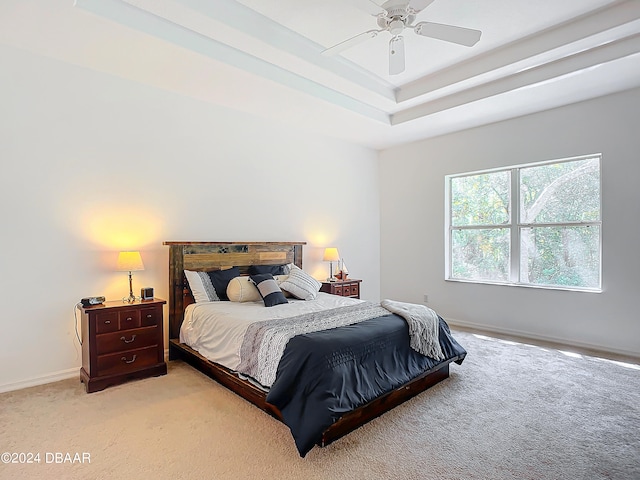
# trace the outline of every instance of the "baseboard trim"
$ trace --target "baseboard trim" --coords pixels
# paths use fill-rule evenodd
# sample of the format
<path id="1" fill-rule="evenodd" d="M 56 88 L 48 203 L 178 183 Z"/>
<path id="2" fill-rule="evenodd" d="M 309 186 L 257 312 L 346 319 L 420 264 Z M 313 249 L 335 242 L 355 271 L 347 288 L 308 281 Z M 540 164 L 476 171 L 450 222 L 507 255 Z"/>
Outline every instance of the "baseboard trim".
<path id="1" fill-rule="evenodd" d="M 25 380 L 0 385 L 0 393 L 2 393 L 31 387 L 73 378 L 77 378 L 79 383 L 79 367 L 75 367 L 73 368 L 51 373 Z"/>
<path id="2" fill-rule="evenodd" d="M 0 385 L 0 393 L 2 393 L 45 384 L 65 380 L 76 377 L 79 379 L 79 367 L 75 367 L 73 368 L 40 376 L 25 380 Z M 165 361 L 168 361 L 169 355 L 169 350 L 168 348 L 164 350 L 165 357 Z"/>
<path id="3" fill-rule="evenodd" d="M 574 341 L 512 329 L 484 325 L 458 319 L 446 318 L 447 323 L 452 327 L 456 327 L 492 334 L 499 336 L 505 336 L 521 340 L 530 340 L 534 342 L 542 342 L 553 345 L 554 348 L 573 347 L 582 350 L 584 354 L 594 356 L 600 356 L 604 358 L 627 360 L 640 364 L 640 354 L 622 349 L 611 348 L 600 345 L 584 342 Z"/>

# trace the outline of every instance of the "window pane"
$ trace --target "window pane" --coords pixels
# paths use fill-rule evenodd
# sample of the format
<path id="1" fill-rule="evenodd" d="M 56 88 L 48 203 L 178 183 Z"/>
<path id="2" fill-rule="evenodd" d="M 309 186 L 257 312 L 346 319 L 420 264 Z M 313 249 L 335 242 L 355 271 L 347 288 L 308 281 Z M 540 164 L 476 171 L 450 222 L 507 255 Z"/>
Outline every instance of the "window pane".
<path id="1" fill-rule="evenodd" d="M 520 277 L 523 283 L 542 285 L 575 287 L 600 288 L 600 248 L 599 244 L 600 232 L 600 226 L 580 226 L 578 227 L 545 227 L 525 228 L 521 229 L 521 244 Z"/>
<path id="2" fill-rule="evenodd" d="M 500 225 L 510 223 L 510 171 L 504 171 L 461 177 L 451 178 L 451 193 L 452 211 L 451 226 L 492 225 Z"/>
<path id="3" fill-rule="evenodd" d="M 510 228 L 496 228 L 494 229 L 468 229 L 452 231 L 452 278 L 470 280 L 483 280 L 505 282 L 509 280 L 510 248 L 509 244 L 510 238 Z"/>
<path id="4" fill-rule="evenodd" d="M 598 221 L 600 217 L 600 182 L 599 161 L 597 157 L 589 159 L 522 168 L 520 172 L 520 223 L 556 223 Z"/>

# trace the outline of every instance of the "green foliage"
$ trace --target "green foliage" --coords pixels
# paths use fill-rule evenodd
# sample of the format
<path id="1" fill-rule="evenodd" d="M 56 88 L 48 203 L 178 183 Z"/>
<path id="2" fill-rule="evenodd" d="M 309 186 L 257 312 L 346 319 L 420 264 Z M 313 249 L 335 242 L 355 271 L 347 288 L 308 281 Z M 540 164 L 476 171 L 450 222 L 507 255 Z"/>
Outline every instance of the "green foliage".
<path id="1" fill-rule="evenodd" d="M 452 273 L 453 278 L 477 280 L 508 281 L 510 260 L 509 253 L 509 238 L 510 232 L 509 228 L 497 228 L 493 229 L 472 229 L 454 230 L 452 237 L 453 266 Z"/>
<path id="2" fill-rule="evenodd" d="M 522 221 L 528 223 L 562 223 L 596 221 L 600 219 L 600 178 L 597 160 L 589 159 L 523 168 L 520 172 L 520 208 Z"/>
<path id="3" fill-rule="evenodd" d="M 451 182 L 452 214 L 452 225 L 457 226 L 480 225 L 502 225 L 510 222 L 510 171 L 501 172 L 453 178 Z"/>
<path id="4" fill-rule="evenodd" d="M 558 227 L 528 228 L 522 230 L 521 274 L 523 282 L 532 284 L 576 287 L 597 288 L 599 284 L 600 261 L 599 246 L 600 228 L 596 226 L 583 226 L 579 227 Z"/>

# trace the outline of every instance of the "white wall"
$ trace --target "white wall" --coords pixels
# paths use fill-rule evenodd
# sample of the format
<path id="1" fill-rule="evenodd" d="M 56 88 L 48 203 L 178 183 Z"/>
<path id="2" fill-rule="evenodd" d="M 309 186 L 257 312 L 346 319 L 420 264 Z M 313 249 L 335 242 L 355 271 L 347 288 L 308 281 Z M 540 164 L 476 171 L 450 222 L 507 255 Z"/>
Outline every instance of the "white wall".
<path id="1" fill-rule="evenodd" d="M 310 134 L 230 110 L 0 45 L 0 162 L 0 217 L 4 226 L 0 241 L 0 304 L 2 308 L 2 346 L 0 350 L 0 391 L 75 374 L 82 363 L 74 331 L 73 305 L 82 297 L 101 294 L 114 301 L 128 294 L 127 274 L 113 271 L 118 249 L 140 249 L 147 270 L 134 274 L 134 290 L 151 285 L 159 298 L 168 298 L 168 247 L 161 246 L 164 240 L 188 240 L 307 241 L 304 253 L 305 269 L 320 279 L 326 278 L 329 266 L 321 261 L 324 246 L 338 246 L 354 278 L 363 278 L 362 297 L 377 300 L 379 292 L 379 205 L 377 152 Z"/>
<path id="2" fill-rule="evenodd" d="M 640 315 L 638 305 L 640 279 L 640 223 L 637 218 L 640 205 L 640 134 L 640 90 L 636 89 L 614 95 L 541 113 L 386 150 L 380 154 L 381 203 L 381 296 L 420 303 L 428 293 L 430 306 L 453 323 L 473 325 L 506 333 L 515 333 L 640 356 Z M 444 175 L 599 152 L 603 153 L 603 293 L 596 294 L 450 282 L 444 281 Z"/>

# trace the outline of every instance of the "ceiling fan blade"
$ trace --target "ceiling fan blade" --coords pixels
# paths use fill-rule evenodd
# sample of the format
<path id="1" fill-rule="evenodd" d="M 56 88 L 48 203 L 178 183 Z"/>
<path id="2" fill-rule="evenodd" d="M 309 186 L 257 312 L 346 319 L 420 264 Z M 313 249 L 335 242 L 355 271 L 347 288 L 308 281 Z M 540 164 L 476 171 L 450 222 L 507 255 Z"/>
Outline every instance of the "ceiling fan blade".
<path id="1" fill-rule="evenodd" d="M 470 47 L 476 44 L 480 39 L 482 33 L 481 31 L 450 25 L 427 22 L 419 22 L 413 27 L 416 34 L 462 45 Z"/>
<path id="2" fill-rule="evenodd" d="M 364 11 L 374 16 L 382 15 L 388 12 L 375 2 L 372 0 L 351 0 L 359 9 Z"/>
<path id="3" fill-rule="evenodd" d="M 401 36 L 396 36 L 391 39 L 389 43 L 389 74 L 394 75 L 402 73 L 405 69 L 405 57 L 404 38 Z"/>
<path id="4" fill-rule="evenodd" d="M 413 14 L 419 13 L 420 12 L 426 8 L 436 0 L 411 0 L 407 6 L 407 10 L 411 10 Z"/>
<path id="5" fill-rule="evenodd" d="M 325 56 L 333 56 L 338 54 L 345 50 L 376 36 L 380 32 L 384 30 L 369 30 L 371 31 L 364 32 L 357 35 L 341 42 L 322 51 L 321 54 Z"/>

